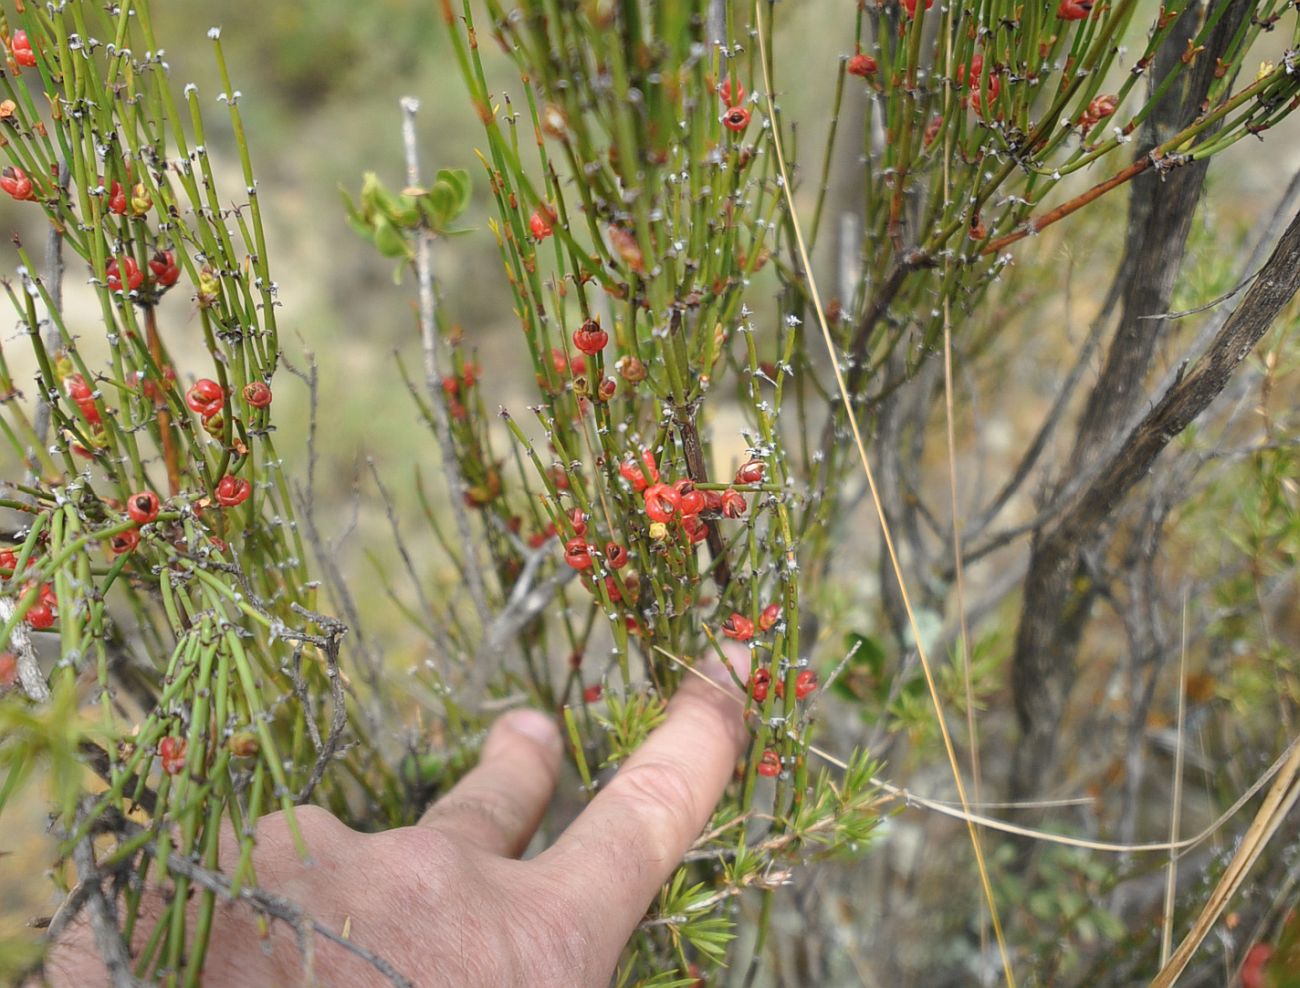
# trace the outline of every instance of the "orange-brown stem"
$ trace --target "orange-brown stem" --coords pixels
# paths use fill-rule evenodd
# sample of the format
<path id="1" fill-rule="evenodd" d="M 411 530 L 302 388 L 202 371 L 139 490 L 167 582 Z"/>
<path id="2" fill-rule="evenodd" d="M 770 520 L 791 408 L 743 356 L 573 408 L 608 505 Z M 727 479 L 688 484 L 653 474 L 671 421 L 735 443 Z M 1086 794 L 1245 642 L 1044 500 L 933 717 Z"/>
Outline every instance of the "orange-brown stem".
<path id="1" fill-rule="evenodd" d="M 1152 157 L 1144 155 L 1110 178 L 1072 199 L 1058 206 L 1039 217 L 1030 220 L 1018 229 L 992 241 L 979 252 L 984 255 L 997 252 L 1007 246 L 1041 230 L 1067 216 L 1106 193 L 1132 179 L 1152 164 Z"/>
<path id="2" fill-rule="evenodd" d="M 170 496 L 175 497 L 180 492 L 180 480 L 178 459 L 171 428 L 170 416 L 163 390 L 165 382 L 165 367 L 162 346 L 157 324 L 156 308 L 150 305 L 145 307 L 146 334 L 149 351 L 154 362 L 163 376 L 163 380 L 155 391 L 154 400 Z"/>

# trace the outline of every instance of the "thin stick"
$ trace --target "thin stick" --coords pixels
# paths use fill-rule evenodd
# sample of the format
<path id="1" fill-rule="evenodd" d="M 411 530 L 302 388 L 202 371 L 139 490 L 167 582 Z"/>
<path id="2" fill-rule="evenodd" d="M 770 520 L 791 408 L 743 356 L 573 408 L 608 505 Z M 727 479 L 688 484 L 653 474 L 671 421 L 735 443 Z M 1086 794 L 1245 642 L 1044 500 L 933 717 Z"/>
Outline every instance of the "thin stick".
<path id="1" fill-rule="evenodd" d="M 112 902 L 104 893 L 95 860 L 91 837 L 87 836 L 76 844 L 73 857 L 78 873 L 85 886 L 85 902 L 95 943 L 106 968 L 109 984 L 114 988 L 141 988 L 142 983 L 131 973 L 131 957 L 118 926 L 116 911 Z"/>
<path id="2" fill-rule="evenodd" d="M 973 795 L 975 803 L 982 802 L 982 781 L 971 667 L 970 635 L 967 616 L 962 548 L 963 537 L 957 487 L 953 387 L 951 314 L 949 293 L 945 292 L 942 302 L 943 342 L 943 374 L 953 560 L 966 718 Z M 943 200 L 946 207 L 950 196 L 950 170 L 955 136 L 953 128 L 945 128 L 945 145 L 943 159 Z M 945 64 L 952 64 L 952 18 L 944 18 Z M 944 79 L 944 120 L 952 113 L 953 96 L 951 81 Z M 987 949 L 987 926 L 982 915 L 979 924 L 981 952 Z M 950 271 L 952 262 L 950 254 L 945 254 L 945 279 Z M 976 832 L 972 839 L 980 839 Z"/>
<path id="3" fill-rule="evenodd" d="M 155 389 L 154 401 L 155 411 L 161 441 L 170 497 L 176 497 L 180 490 L 180 477 L 178 456 L 171 427 L 171 419 L 163 389 L 160 387 Z M 147 305 L 145 309 L 145 316 L 147 344 L 151 357 L 165 379 L 164 356 L 159 332 L 155 305 Z"/>
<path id="4" fill-rule="evenodd" d="M 1300 745 L 1293 741 L 1290 756 L 1264 801 L 1255 819 L 1197 918 L 1190 932 L 1152 982 L 1150 988 L 1171 988 L 1226 907 L 1242 886 L 1250 870 L 1270 840 L 1277 832 L 1300 796 Z"/>
<path id="5" fill-rule="evenodd" d="M 1177 743 L 1175 755 L 1170 833 L 1170 843 L 1177 842 L 1180 823 L 1185 734 L 1186 655 L 1187 647 L 1187 592 L 1184 591 L 1178 688 L 1177 719 Z M 1172 850 L 1167 868 L 1164 911 L 1161 938 L 1160 964 L 1163 968 L 1168 961 L 1172 943 L 1172 931 L 1177 873 L 1178 853 Z"/>
<path id="6" fill-rule="evenodd" d="M 782 189 L 789 208 L 791 225 L 807 279 L 809 292 L 866 479 L 881 528 L 883 538 L 916 645 L 959 798 L 965 809 L 969 802 L 938 692 L 884 511 L 834 343 L 825 319 L 824 310 L 797 218 L 773 100 L 769 61 L 762 21 L 762 0 L 754 0 L 755 20 L 769 116 L 772 122 L 772 141 L 782 182 Z M 998 945 L 1006 983 L 1013 988 L 1016 984 L 979 836 L 973 819 L 966 820 L 984 893 Z"/>
<path id="7" fill-rule="evenodd" d="M 45 286 L 50 302 L 44 341 L 47 352 L 54 352 L 62 348 L 63 342 L 56 318 L 62 312 L 64 264 L 64 235 L 58 224 L 51 224 L 46 241 L 46 259 Z M 39 442 L 44 444 L 47 439 L 52 410 L 48 396 L 42 391 L 37 406 L 33 428 Z M 60 194 L 66 187 L 69 176 L 67 163 L 59 163 L 59 188 Z M 34 472 L 30 472 L 28 484 L 34 479 Z"/>
<path id="8" fill-rule="evenodd" d="M 216 893 L 228 900 L 242 900 L 254 909 L 292 926 L 297 934 L 300 948 L 305 953 L 309 952 L 308 935 L 318 935 L 352 953 L 370 965 L 397 988 L 411 988 L 412 983 L 384 958 L 316 919 L 292 901 L 257 888 L 241 887 L 235 891 L 229 878 L 222 874 L 208 870 L 175 853 L 168 853 L 165 863 L 168 871 Z M 145 845 L 146 852 L 157 857 L 158 847 L 151 842 Z"/>
<path id="9" fill-rule="evenodd" d="M 362 627 L 359 611 L 338 564 L 337 551 L 355 525 L 355 500 L 353 520 L 343 530 L 332 546 L 328 546 L 317 527 L 314 510 L 308 510 L 308 491 L 294 483 L 295 495 L 303 511 L 300 517 L 300 525 L 324 575 L 336 605 L 342 612 L 352 633 L 362 661 L 362 672 L 373 696 L 378 697 L 385 695 L 380 685 L 383 675 L 381 659 L 370 645 Z"/>
<path id="10" fill-rule="evenodd" d="M 416 235 L 416 269 L 419 289 L 419 318 L 427 387 L 437 439 L 451 497 L 451 506 L 461 543 L 466 584 L 482 628 L 486 629 L 491 619 L 482 573 L 478 563 L 468 517 L 464 505 L 465 485 L 456 456 L 441 385 L 435 318 L 436 303 L 431 260 L 432 232 L 422 225 Z M 415 118 L 420 106 L 418 99 L 406 97 L 401 100 L 403 115 L 402 130 L 409 186 L 417 187 L 420 181 L 415 126 Z M 476 694 L 485 688 L 491 671 L 486 662 L 478 662 L 469 671 L 471 687 Z"/>
<path id="11" fill-rule="evenodd" d="M 325 657 L 327 675 L 330 687 L 332 710 L 329 732 L 323 742 L 319 740 L 319 733 L 303 694 L 303 705 L 317 751 L 317 756 L 307 780 L 300 791 L 293 795 L 295 804 L 304 804 L 322 780 L 329 765 L 338 751 L 347 722 L 346 698 L 343 677 L 339 664 L 340 640 L 348 629 L 342 622 L 332 622 L 326 626 L 327 637 L 315 641 L 319 652 Z M 307 640 L 309 636 L 303 635 L 301 640 Z M 294 605 L 296 610 L 302 612 L 301 608 Z M 301 652 L 301 641 L 297 650 Z"/>
<path id="12" fill-rule="evenodd" d="M 50 690 L 37 661 L 32 643 L 28 626 L 25 621 L 16 621 L 10 633 L 9 642 L 15 652 L 19 682 L 26 696 L 32 701 L 43 703 L 50 699 Z M 0 624 L 8 623 L 12 618 L 17 605 L 11 596 L 0 597 Z"/>
<path id="13" fill-rule="evenodd" d="M 1176 841 L 1134 844 L 1088 840 L 1019 826 L 998 819 L 952 807 L 946 803 L 919 796 L 884 780 L 872 777 L 870 781 L 892 795 L 904 799 L 907 805 L 916 805 L 953 818 L 975 823 L 1001 832 L 1046 843 L 1116 854 L 1183 852 L 1200 845 L 1211 838 L 1283 768 L 1283 759 L 1294 759 L 1300 752 L 1300 738 L 1296 738 L 1271 766 L 1222 814 L 1211 824 L 1196 835 Z M 838 768 L 847 769 L 847 763 L 813 746 L 809 746 L 809 751 Z"/>
<path id="14" fill-rule="evenodd" d="M 380 471 L 372 458 L 366 457 L 366 464 L 383 502 L 387 519 L 404 568 L 414 589 L 421 608 L 424 613 L 435 636 L 435 643 L 446 658 L 455 654 L 450 642 L 439 632 L 439 618 L 425 590 L 407 546 L 407 541 L 402 535 L 395 505 L 387 488 L 384 484 Z"/>
<path id="15" fill-rule="evenodd" d="M 980 251 L 980 255 L 994 254 L 1011 244 L 1039 232 L 1046 227 L 1062 219 L 1115 188 L 1129 181 L 1147 169 L 1152 163 L 1152 157 L 1146 154 L 1108 179 L 1098 184 L 1076 197 L 1029 221 L 1023 226 L 990 242 Z"/>
<path id="16" fill-rule="evenodd" d="M 954 806 L 948 801 L 927 798 L 875 776 L 869 778 L 871 784 L 904 801 L 908 808 L 922 808 L 1004 833 L 1045 843 L 1115 854 L 1154 853 L 1189 850 L 1209 840 L 1281 771 L 1300 755 L 1300 736 L 1293 739 L 1273 763 L 1214 821 L 1198 834 L 1172 842 L 1134 844 L 1088 840 L 1020 826 Z M 744 702 L 741 696 L 705 676 L 683 659 L 658 646 L 653 647 L 658 652 L 739 704 Z M 847 770 L 847 761 L 813 745 L 808 745 L 806 750 L 836 768 Z M 1034 802 L 1033 806 L 1077 804 L 1078 800 Z M 1027 808 L 1023 801 L 1010 804 L 988 804 L 992 807 L 1006 805 L 1015 808 Z M 1295 772 L 1300 775 L 1300 761 Z"/>

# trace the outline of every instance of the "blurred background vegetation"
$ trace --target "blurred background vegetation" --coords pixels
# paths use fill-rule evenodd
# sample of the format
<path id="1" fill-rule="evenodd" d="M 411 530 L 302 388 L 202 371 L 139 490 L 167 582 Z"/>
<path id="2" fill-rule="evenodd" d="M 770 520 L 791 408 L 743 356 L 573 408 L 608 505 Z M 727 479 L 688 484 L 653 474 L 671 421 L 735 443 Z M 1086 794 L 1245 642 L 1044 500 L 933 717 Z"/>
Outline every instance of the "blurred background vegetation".
<path id="1" fill-rule="evenodd" d="M 175 82 L 195 81 L 208 102 L 221 91 L 206 43 L 206 29 L 219 23 L 242 100 L 280 289 L 282 337 L 290 364 L 304 367 L 309 352 L 319 366 L 317 497 L 324 529 L 333 533 L 369 634 L 397 668 L 422 660 L 423 641 L 409 632 L 374 574 L 394 569 L 397 549 L 364 461 L 373 459 L 403 519 L 403 542 L 433 583 L 451 574 L 414 508 L 414 470 L 437 486 L 436 453 L 394 371 L 395 353 L 418 367 L 419 344 L 411 285 L 393 286 L 393 267 L 350 232 L 338 188 L 354 192 L 368 169 L 400 189 L 403 173 L 398 98 L 417 95 L 423 168 L 466 167 L 477 181 L 467 236 L 437 245 L 435 262 L 444 309 L 482 365 L 486 402 L 519 408 L 531 394 L 531 368 L 521 359 L 497 250 L 485 224 L 489 206 L 474 153 L 481 132 L 452 64 L 450 47 L 431 5 L 410 0 L 316 0 L 311 4 L 170 0 L 155 11 Z M 1187 690 L 1206 786 L 1188 791 L 1184 831 L 1196 831 L 1251 780 L 1278 722 L 1293 725 L 1300 626 L 1294 576 L 1275 598 L 1258 601 L 1249 566 L 1292 568 L 1300 544 L 1294 460 L 1245 455 L 1219 464 L 1174 519 L 1161 563 L 1189 588 L 1212 588 L 1199 602 L 1206 643 L 1192 642 L 1195 693 Z M 1123 244 L 1123 192 L 1015 249 L 1016 262 L 962 332 L 997 326 L 993 353 L 958 374 L 959 463 L 972 470 L 1007 470 L 1039 422 L 1100 303 Z M 950 872 L 974 873 L 968 847 L 951 820 L 902 816 L 853 881 L 803 874 L 775 928 L 791 942 L 785 983 L 796 984 L 817 952 L 833 952 L 835 977 L 845 983 L 894 984 L 889 972 L 995 969 L 991 955 L 971 956 L 969 933 L 979 914 L 977 887 L 969 880 L 955 890 Z M 1275 204 L 1300 163 L 1299 121 L 1292 117 L 1262 144 L 1245 140 L 1214 162 L 1173 308 L 1191 308 L 1231 289 L 1240 272 L 1239 246 Z M 1133 863 L 1051 851 L 1032 890 L 1010 879 L 999 891 L 1027 943 L 1062 952 L 1058 972 L 1086 970 L 1096 946 L 1123 935 L 1108 907 L 1117 870 Z M 851 52 L 853 4 L 811 0 L 786 19 L 777 43 L 799 84 L 779 93 L 801 147 L 821 148 L 839 59 Z M 1008 597 L 973 629 L 986 771 L 1000 779 L 998 763 L 1015 731 L 1004 671 L 1017 609 Z M 928 703 L 904 691 L 890 719 L 890 777 L 927 794 L 949 791 Z M 0 908 L 11 926 L 50 908 L 48 887 L 40 881 L 43 807 L 31 806 L 27 832 L 8 831 L 0 864 Z M 1243 395 L 1251 414 L 1269 416 L 1281 450 L 1293 449 L 1300 357 L 1291 310 L 1251 362 L 1275 360 L 1271 395 Z M 875 524 L 864 502 L 858 516 L 859 533 L 841 551 L 862 554 L 861 584 L 844 586 L 821 608 L 828 624 L 884 639 L 875 580 Z M 1128 702 L 1116 668 L 1126 647 L 1121 616 L 1102 607 L 1087 640 L 1084 694 L 1103 707 Z M 291 474 L 306 469 L 307 395 L 283 374 L 276 393 L 278 442 Z M 882 724 L 827 702 L 825 746 L 871 738 Z M 1107 797 L 1107 765 L 1078 764 L 1064 788 L 1099 801 Z M 233 149 L 223 115 L 212 114 L 209 144 L 229 169 Z M 1164 682 L 1148 729 L 1167 732 L 1174 687 Z M 1005 558 L 996 557 L 967 574 L 972 587 L 995 584 Z M 0 228 L 10 230 L 32 220 L 8 202 L 0 203 Z M 1299 857 L 1275 861 L 1277 883 L 1296 880 Z M 932 446 L 929 481 L 945 485 L 942 446 Z M 487 58 L 493 83 L 508 81 L 504 59 Z M 826 237 L 824 279 L 835 284 L 835 260 Z M 1018 518 L 1033 516 L 1032 489 L 1017 500 Z M 185 313 L 178 308 L 168 341 L 183 338 Z M 851 203 L 854 191 L 837 180 L 832 195 Z M 1251 752 L 1221 774 L 1218 759 Z M 42 230 L 34 225 L 23 233 L 37 244 Z M 1216 572 L 1241 574 L 1216 584 Z M 1151 803 L 1159 818 L 1168 802 Z"/>

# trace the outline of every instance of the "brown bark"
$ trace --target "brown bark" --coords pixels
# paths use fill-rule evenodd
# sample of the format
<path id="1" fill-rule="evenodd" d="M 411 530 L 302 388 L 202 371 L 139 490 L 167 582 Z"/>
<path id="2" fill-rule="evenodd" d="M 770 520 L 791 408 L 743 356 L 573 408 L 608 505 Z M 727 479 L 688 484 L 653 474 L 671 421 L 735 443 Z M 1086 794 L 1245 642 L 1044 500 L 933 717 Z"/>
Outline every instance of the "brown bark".
<path id="1" fill-rule="evenodd" d="M 1078 568 L 1079 550 L 1102 528 L 1131 490 L 1148 474 L 1161 451 L 1197 418 L 1226 387 L 1234 372 L 1300 287 L 1300 217 L 1298 213 L 1240 304 L 1203 355 L 1165 393 L 1129 433 L 1090 483 L 1072 495 L 1054 521 L 1036 534 L 1035 558 L 1057 562 L 1056 570 L 1040 570 L 1038 581 L 1032 568 L 1026 584 L 1025 609 L 1059 605 L 1061 599 L 1072 605 L 1091 600 L 1086 575 Z M 1017 766 L 1027 780 L 1050 764 L 1050 748 L 1055 739 L 1056 725 L 1047 723 L 1033 710 L 1017 756 Z M 1028 632 L 1059 643 L 1064 637 L 1060 629 L 1082 626 L 1081 605 L 1054 612 L 1060 617 L 1056 624 L 1037 620 L 1022 620 L 1020 645 Z M 1051 668 L 1040 684 L 1059 713 L 1070 678 Z M 1035 737 L 1044 750 L 1034 750 L 1028 741 Z"/>
<path id="2" fill-rule="evenodd" d="M 1009 790 L 1015 800 L 1032 795 L 1053 763 L 1061 722 L 1077 673 L 1077 652 L 1099 589 L 1086 561 L 1105 551 L 1113 510 L 1132 484 L 1117 489 L 1104 486 L 1116 480 L 1109 465 L 1034 535 L 1012 665 L 1012 682 L 1022 734 L 1013 758 Z M 1048 492 L 1049 503 L 1062 496 L 1081 475 L 1096 468 L 1098 457 L 1107 455 L 1116 432 L 1133 419 L 1145 398 L 1144 386 L 1162 346 L 1168 321 L 1149 317 L 1168 310 L 1208 166 L 1202 160 L 1165 173 L 1149 168 L 1134 178 L 1125 248 L 1111 292 L 1120 299 L 1120 315 L 1104 364 L 1081 417 L 1066 472 Z M 1212 83 L 1215 60 L 1230 42 L 1246 11 L 1238 6 L 1221 19 L 1200 58 L 1157 106 L 1142 129 L 1138 159 L 1143 161 L 1151 148 L 1195 119 Z M 1199 27 L 1194 14 L 1184 14 L 1158 54 L 1152 78 L 1157 81 L 1171 72 Z M 1131 456 L 1127 444 L 1114 454 L 1115 463 Z M 1078 510 L 1081 496 L 1089 499 L 1089 510 Z M 1145 462 L 1147 470 L 1158 449 Z"/>

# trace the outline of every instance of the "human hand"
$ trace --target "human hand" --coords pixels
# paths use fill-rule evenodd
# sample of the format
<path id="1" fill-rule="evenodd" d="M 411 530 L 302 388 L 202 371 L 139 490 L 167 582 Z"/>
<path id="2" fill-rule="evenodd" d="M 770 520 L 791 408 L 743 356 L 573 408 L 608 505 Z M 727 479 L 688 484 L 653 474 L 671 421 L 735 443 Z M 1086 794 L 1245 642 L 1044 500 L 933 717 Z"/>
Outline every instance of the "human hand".
<path id="1" fill-rule="evenodd" d="M 324 809 L 303 805 L 295 814 L 312 859 L 301 861 L 282 813 L 259 820 L 254 860 L 260 887 L 299 904 L 309 915 L 385 960 L 415 985 L 484 985 L 575 986 L 608 984 L 621 952 L 658 890 L 707 823 L 747 741 L 739 693 L 721 664 L 701 665 L 717 684 L 690 675 L 668 705 L 666 719 L 550 848 L 526 862 L 516 859 L 529 842 L 555 789 L 563 747 L 555 722 L 536 710 L 518 710 L 500 717 L 487 736 L 478 766 L 428 810 L 418 825 L 370 835 L 352 831 Z M 208 986 L 317 984 L 359 986 L 392 984 L 375 967 L 347 948 L 321 937 L 313 938 L 309 971 L 292 929 L 274 920 L 265 936 L 251 907 L 242 901 L 220 904 L 205 962 L 203 983 Z M 108 980 L 83 919 L 52 950 L 45 969 L 55 986 L 103 984 Z M 222 859 L 228 863 L 236 853 L 233 837 L 223 842 Z"/>

